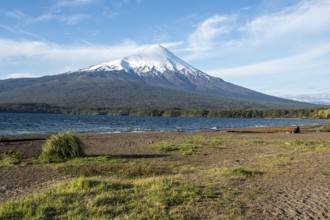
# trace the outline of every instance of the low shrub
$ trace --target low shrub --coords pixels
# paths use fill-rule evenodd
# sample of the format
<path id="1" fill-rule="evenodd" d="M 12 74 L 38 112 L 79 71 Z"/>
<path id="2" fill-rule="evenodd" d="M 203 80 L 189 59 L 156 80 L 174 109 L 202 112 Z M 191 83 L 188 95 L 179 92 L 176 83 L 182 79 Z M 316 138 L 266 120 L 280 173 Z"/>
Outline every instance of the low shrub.
<path id="1" fill-rule="evenodd" d="M 73 134 L 69 132 L 64 132 L 66 133 L 61 133 L 54 135 L 51 136 L 45 143 L 42 147 L 42 152 L 39 158 L 40 161 L 45 162 L 62 162 L 72 158 L 80 157 L 84 156 L 83 147 L 83 143 L 80 139 L 80 138 Z"/>
<path id="2" fill-rule="evenodd" d="M 4 152 L 3 152 L 0 159 L 0 163 L 4 165 L 11 165 L 20 164 L 22 160 L 22 155 L 20 151 L 8 150 Z"/>

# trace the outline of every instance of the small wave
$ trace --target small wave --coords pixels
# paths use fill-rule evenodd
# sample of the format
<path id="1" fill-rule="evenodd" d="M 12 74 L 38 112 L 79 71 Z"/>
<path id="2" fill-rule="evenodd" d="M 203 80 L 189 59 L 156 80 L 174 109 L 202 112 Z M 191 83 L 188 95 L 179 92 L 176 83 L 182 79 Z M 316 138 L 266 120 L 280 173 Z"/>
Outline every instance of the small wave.
<path id="1" fill-rule="evenodd" d="M 113 134 L 122 133 L 122 131 L 100 131 L 102 132 L 97 132 L 95 133 L 104 134 Z"/>
<path id="2" fill-rule="evenodd" d="M 319 124 L 325 124 L 329 122 L 329 120 L 301 120 L 279 119 L 234 119 L 212 118 L 194 118 L 162 117 L 136 117 L 132 116 L 128 117 L 114 116 L 61 115 L 41 114 L 35 114 L 13 113 L 9 114 L 5 113 L 0 113 L 0 135 L 27 134 L 42 134 L 55 133 L 70 130 L 74 132 L 107 133 L 145 132 L 154 131 L 164 131 L 187 132 L 191 132 L 209 130 L 218 130 L 228 128 L 259 127 L 280 126 Z"/>

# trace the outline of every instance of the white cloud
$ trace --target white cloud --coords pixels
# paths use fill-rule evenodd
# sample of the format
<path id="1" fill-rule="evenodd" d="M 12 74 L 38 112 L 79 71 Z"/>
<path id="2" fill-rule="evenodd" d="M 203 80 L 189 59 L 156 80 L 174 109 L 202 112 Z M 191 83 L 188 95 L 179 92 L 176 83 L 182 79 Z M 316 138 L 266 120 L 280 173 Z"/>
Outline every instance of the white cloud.
<path id="1" fill-rule="evenodd" d="M 324 93 L 319 93 L 303 94 L 285 95 L 283 97 L 297 101 L 306 102 L 310 103 L 321 104 L 330 105 L 330 90 Z"/>
<path id="2" fill-rule="evenodd" d="M 0 24 L 0 28 L 1 28 L 8 32 L 12 34 L 17 34 L 15 35 L 23 34 L 23 35 L 37 39 L 42 39 L 42 37 L 29 31 L 27 31 L 19 27 L 18 27 L 3 25 Z"/>
<path id="3" fill-rule="evenodd" d="M 185 57 L 188 60 L 207 60 L 211 58 L 216 58 L 220 61 L 229 57 L 235 57 L 239 66 L 243 62 L 249 63 L 258 61 L 259 62 L 295 54 L 314 46 L 315 43 L 324 42 L 329 42 L 330 30 L 330 1 L 326 0 L 302 0 L 300 3 L 274 12 L 246 18 L 244 14 L 226 15 L 221 16 L 217 15 L 206 19 L 200 23 L 192 33 L 187 38 L 188 45 L 186 50 L 191 54 Z"/>
<path id="4" fill-rule="evenodd" d="M 1 46 L 0 54 L 0 58 L 3 59 L 11 59 L 15 57 L 31 57 L 39 54 L 43 52 L 41 51 L 46 51 L 48 48 L 47 44 L 44 43 L 39 41 L 17 41 L 5 39 L 0 39 L 0 48 Z"/>
<path id="5" fill-rule="evenodd" d="M 58 0 L 55 5 L 55 7 L 61 8 L 62 7 L 75 7 L 87 5 L 92 3 L 96 1 L 94 0 Z"/>
<path id="6" fill-rule="evenodd" d="M 330 67 L 328 66 L 328 62 L 325 62 L 326 57 L 330 56 L 330 41 L 329 43 L 321 44 L 302 52 L 295 55 L 263 62 L 237 67 L 210 70 L 207 72 L 220 77 L 227 76 L 244 76 L 246 77 L 251 76 L 266 75 L 279 74 L 277 75 L 286 74 L 299 74 L 309 72 L 313 73 L 326 71 L 330 72 Z"/>
<path id="7" fill-rule="evenodd" d="M 21 78 L 29 78 L 36 77 L 36 75 L 29 73 L 13 73 L 6 75 L 3 79 L 7 78 L 6 79 Z"/>
<path id="8" fill-rule="evenodd" d="M 222 69 L 217 69 L 206 72 L 242 86 L 272 95 L 306 102 L 324 104 L 330 104 L 330 100 L 328 86 L 330 82 L 330 68 L 329 64 L 330 50 L 330 43 L 326 44 L 321 44 L 303 52 L 292 56 L 272 60 L 239 67 Z M 314 88 L 306 88 L 312 86 Z"/>
<path id="9" fill-rule="evenodd" d="M 79 23 L 83 20 L 89 17 L 89 15 L 79 14 L 73 14 L 75 15 L 63 16 L 59 16 L 58 19 L 59 20 L 64 23 L 68 25 L 74 25 Z"/>
<path id="10" fill-rule="evenodd" d="M 33 18 L 32 18 L 20 10 L 15 10 L 13 11 L 6 11 L 5 14 L 8 18 L 14 19 L 17 23 L 15 26 L 16 27 L 10 27 L 11 29 L 29 25 L 30 24 L 33 22 Z"/>
<path id="11" fill-rule="evenodd" d="M 183 45 L 185 43 L 182 41 L 178 41 L 176 42 L 169 42 L 161 43 L 162 46 L 169 49 L 174 48 L 174 49 L 179 46 Z"/>
<path id="12" fill-rule="evenodd" d="M 18 10 L 13 10 L 15 11 L 9 11 L 5 13 L 7 17 L 9 17 L 20 21 L 25 22 L 30 19 L 28 17 L 28 16 L 25 15 L 22 11 Z"/>
<path id="13" fill-rule="evenodd" d="M 28 68 L 26 71 L 31 72 L 35 71 L 33 75 L 47 75 L 56 74 L 68 71 L 72 71 L 78 69 L 103 62 L 124 57 L 129 55 L 136 54 L 151 46 L 150 44 L 139 45 L 132 41 L 127 40 L 120 44 L 109 46 L 103 45 L 87 44 L 72 46 L 65 46 L 51 43 L 36 41 L 17 41 L 0 39 L 0 65 L 4 67 L 20 67 L 21 69 Z M 161 45 L 168 47 L 174 47 L 183 43 L 181 42 L 165 42 Z M 2 78 L 7 77 L 8 73 L 2 73 Z M 1 71 L 5 71 L 3 67 Z"/>
<path id="14" fill-rule="evenodd" d="M 18 21 L 18 27 L 23 27 L 39 22 L 46 22 L 54 20 L 61 22 L 67 25 L 74 25 L 79 23 L 90 16 L 88 14 L 70 13 L 66 14 L 64 11 L 65 8 L 72 7 L 79 7 L 87 5 L 95 2 L 95 0 L 59 0 L 53 5 L 49 9 L 37 16 L 30 16 L 26 14 L 19 10 L 9 11 L 5 12 L 6 16 Z"/>
<path id="15" fill-rule="evenodd" d="M 232 20 L 229 17 L 217 15 L 207 19 L 198 25 L 198 26 L 194 32 L 190 34 L 188 38 L 188 42 L 190 49 L 196 52 L 202 52 L 208 50 L 213 49 L 214 43 L 219 36 L 225 34 L 227 34 L 231 32 L 231 27 L 227 24 Z"/>
<path id="16" fill-rule="evenodd" d="M 90 17 L 90 15 L 86 14 L 60 14 L 56 12 L 52 11 L 48 12 L 47 12 L 37 17 L 33 18 L 34 19 L 30 22 L 47 22 L 53 20 L 58 21 L 67 25 L 75 25 L 86 19 Z"/>
<path id="17" fill-rule="evenodd" d="M 299 41 L 308 39 L 317 36 L 321 33 L 330 33 L 329 27 L 330 25 L 330 1 L 326 0 L 318 0 L 312 1 L 306 0 L 296 5 L 275 13 L 262 15 L 248 22 L 246 26 L 241 27 L 241 31 L 247 33 L 255 42 L 260 43 L 276 40 L 275 41 L 281 40 L 282 38 Z"/>

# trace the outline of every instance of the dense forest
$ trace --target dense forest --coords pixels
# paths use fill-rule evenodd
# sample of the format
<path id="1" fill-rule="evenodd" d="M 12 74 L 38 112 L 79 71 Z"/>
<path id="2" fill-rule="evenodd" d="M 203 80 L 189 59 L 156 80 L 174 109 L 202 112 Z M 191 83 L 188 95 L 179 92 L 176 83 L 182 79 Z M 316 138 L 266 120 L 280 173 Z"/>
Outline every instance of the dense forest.
<path id="1" fill-rule="evenodd" d="M 60 79 L 47 82 L 47 77 L 39 78 L 37 84 L 30 85 L 28 79 L 15 81 L 0 81 L 0 104 L 15 103 L 42 103 L 54 106 L 63 106 L 75 109 L 106 108 L 109 109 L 154 109 L 163 110 L 169 108 L 192 109 L 253 109 L 251 108 L 260 109 L 294 109 L 315 108 L 319 106 L 315 105 L 282 99 L 277 102 L 267 101 L 257 101 L 253 99 L 245 99 L 237 97 L 231 97 L 221 96 L 170 89 L 148 85 L 142 82 L 98 79 L 82 80 L 76 80 L 70 81 L 62 77 L 73 77 L 69 74 L 63 75 Z M 27 83 L 30 86 L 19 86 Z"/>
<path id="2" fill-rule="evenodd" d="M 0 104 L 0 112 L 5 113 L 41 113 L 64 114 L 74 114 L 97 115 L 109 115 L 132 116 L 152 116 L 191 117 L 227 118 L 288 118 L 311 119 L 330 119 L 330 108 L 300 109 L 195 109 L 173 108 L 138 108 L 134 109 L 126 108 L 76 108 L 62 107 L 39 103 L 35 104 L 28 103 L 26 104 Z"/>

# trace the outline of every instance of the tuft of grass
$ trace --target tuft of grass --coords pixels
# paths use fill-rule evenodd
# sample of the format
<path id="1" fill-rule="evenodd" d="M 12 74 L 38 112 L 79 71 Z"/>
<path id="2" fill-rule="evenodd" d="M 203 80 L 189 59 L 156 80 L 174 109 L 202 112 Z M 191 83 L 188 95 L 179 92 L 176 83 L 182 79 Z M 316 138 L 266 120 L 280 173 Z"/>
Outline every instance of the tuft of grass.
<path id="1" fill-rule="evenodd" d="M 325 125 L 324 125 L 320 131 L 323 132 L 330 132 L 330 123 Z"/>
<path id="2" fill-rule="evenodd" d="M 22 155 L 20 151 L 15 151 L 11 149 L 6 151 L 5 151 L 1 154 L 0 163 L 0 164 L 5 165 L 16 165 L 21 163 L 22 159 Z"/>
<path id="3" fill-rule="evenodd" d="M 158 150 L 162 152 L 166 152 L 179 151 L 181 154 L 186 155 L 196 155 L 200 154 L 202 149 L 205 148 L 219 148 L 217 149 L 225 148 L 228 141 L 226 138 L 209 138 L 197 136 L 188 139 L 172 141 L 159 142 L 151 145 L 151 149 Z"/>
<path id="4" fill-rule="evenodd" d="M 49 163 L 52 162 L 62 162 L 73 158 L 80 157 L 84 156 L 83 149 L 83 143 L 80 139 L 80 138 L 73 134 L 69 132 L 63 132 L 65 133 L 61 133 L 54 135 L 52 135 L 45 143 L 42 147 L 42 152 L 39 158 L 40 161 Z"/>

